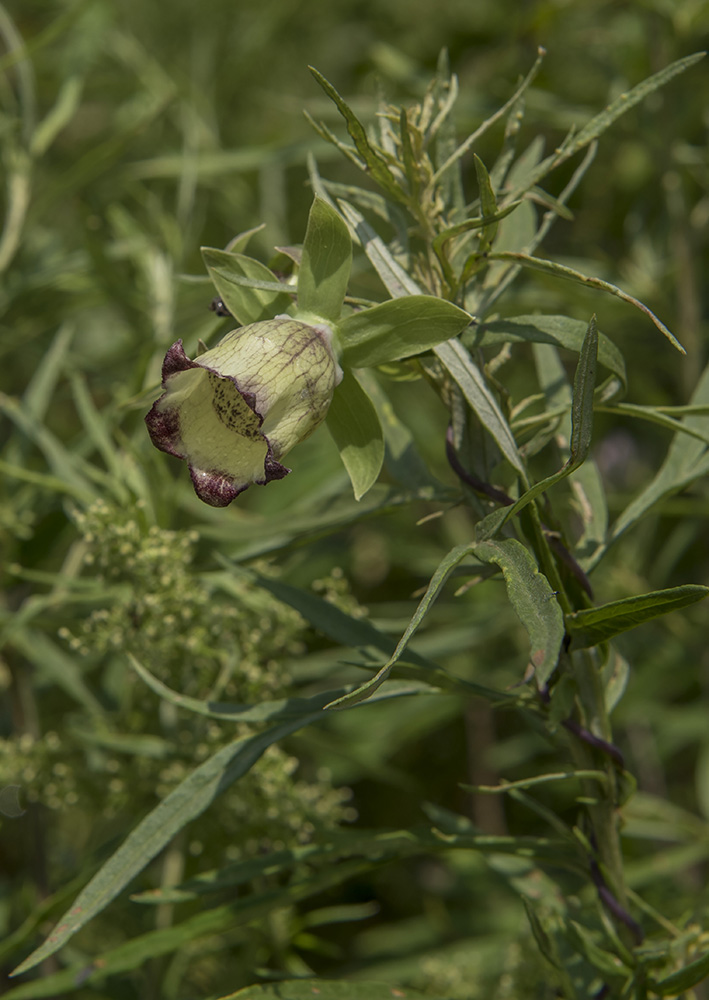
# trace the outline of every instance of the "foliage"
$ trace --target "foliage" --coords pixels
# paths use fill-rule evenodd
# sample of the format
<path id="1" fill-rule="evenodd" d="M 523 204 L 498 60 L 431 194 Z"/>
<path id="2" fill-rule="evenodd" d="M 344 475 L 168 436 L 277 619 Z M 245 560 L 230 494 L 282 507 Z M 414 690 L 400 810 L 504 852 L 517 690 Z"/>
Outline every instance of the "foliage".
<path id="1" fill-rule="evenodd" d="M 709 370 L 703 368 L 698 281 L 707 204 L 706 157 L 697 137 L 704 66 L 685 44 L 707 21 L 700 3 L 589 11 L 560 16 L 555 4 L 474 4 L 476 60 L 467 61 L 457 3 L 443 3 L 435 30 L 429 13 L 385 2 L 362 21 L 357 5 L 304 4 L 295 26 L 290 4 L 273 0 L 229 12 L 175 8 L 172 32 L 148 5 L 78 4 L 1 11 L 5 225 L 0 241 L 3 370 L 0 523 L 3 553 L 0 767 L 0 923 L 8 996 L 322 997 L 699 996 L 709 967 L 703 869 L 709 859 L 704 606 Z M 194 357 L 230 328 L 283 316 L 332 325 L 344 373 L 321 429 L 292 451 L 293 474 L 218 511 L 200 504 L 178 464 L 151 449 L 142 418 L 156 396 L 162 355 L 177 338 Z M 400 103 L 367 105 L 372 82 L 354 72 L 364 46 Z M 541 21 L 560 44 L 513 86 Z M 288 39 L 295 34 L 309 46 L 322 105 Z M 642 32 L 660 26 L 663 52 L 648 66 Z M 300 103 L 311 109 L 312 135 L 294 124 Z M 459 80 L 439 50 L 450 34 Z M 256 73 L 266 53 L 272 70 L 267 89 Z M 592 64 L 603 50 L 616 80 Z"/>

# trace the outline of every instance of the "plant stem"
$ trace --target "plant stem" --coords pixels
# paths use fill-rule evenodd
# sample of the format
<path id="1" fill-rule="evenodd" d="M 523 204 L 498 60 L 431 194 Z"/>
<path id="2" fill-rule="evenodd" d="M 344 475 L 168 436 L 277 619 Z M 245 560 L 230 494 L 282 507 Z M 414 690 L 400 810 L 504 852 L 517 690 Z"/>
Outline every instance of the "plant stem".
<path id="1" fill-rule="evenodd" d="M 592 801 L 588 806 L 588 812 L 593 830 L 596 848 L 610 890 L 621 907 L 626 908 L 627 904 L 621 848 L 616 811 L 617 787 L 615 765 L 609 756 L 601 764 L 608 780 L 605 786 L 597 782 L 583 781 L 584 792 Z M 605 699 L 600 676 L 593 656 L 589 650 L 582 650 L 572 655 L 572 665 L 585 728 L 608 743 L 612 743 L 612 731 L 605 705 Z M 584 769 L 597 766 L 592 749 L 579 739 L 573 739 L 572 749 L 577 767 Z"/>

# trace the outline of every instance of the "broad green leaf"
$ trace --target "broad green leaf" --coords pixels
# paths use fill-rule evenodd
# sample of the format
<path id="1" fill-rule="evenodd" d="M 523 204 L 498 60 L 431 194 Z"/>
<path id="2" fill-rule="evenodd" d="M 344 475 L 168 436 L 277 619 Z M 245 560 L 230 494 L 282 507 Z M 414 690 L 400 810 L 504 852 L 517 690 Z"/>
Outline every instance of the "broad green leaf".
<path id="1" fill-rule="evenodd" d="M 486 541 L 474 546 L 474 555 L 483 562 L 499 565 L 504 578 L 509 600 L 529 636 L 531 648 L 530 661 L 534 668 L 537 683 L 540 688 L 546 683 L 556 666 L 565 632 L 563 614 L 547 579 L 539 570 L 529 551 L 516 539 L 505 539 L 501 541 Z"/>
<path id="2" fill-rule="evenodd" d="M 29 970 L 57 951 L 82 927 L 105 908 L 187 823 L 198 816 L 235 781 L 250 769 L 271 744 L 322 717 L 322 709 L 317 710 L 259 734 L 234 741 L 221 749 L 197 768 L 133 829 L 124 842 L 87 885 L 42 945 L 18 966 L 11 975 L 17 975 Z"/>
<path id="3" fill-rule="evenodd" d="M 572 280 L 585 286 L 594 288 L 612 295 L 633 306 L 646 314 L 657 328 L 681 354 L 686 354 L 685 350 L 671 332 L 651 310 L 640 301 L 616 286 L 599 278 L 586 275 L 574 269 L 550 260 L 531 256 L 528 254 L 509 251 L 493 251 L 486 255 L 487 260 L 508 260 L 515 261 L 526 267 Z"/>
<path id="4" fill-rule="evenodd" d="M 327 95 L 333 102 L 344 119 L 349 133 L 359 154 L 364 162 L 368 173 L 376 183 L 397 200 L 406 200 L 404 192 L 391 173 L 383 157 L 369 142 L 364 127 L 352 110 L 325 77 L 310 65 L 310 71 L 315 79 Z"/>
<path id="5" fill-rule="evenodd" d="M 292 296 L 283 290 L 274 273 L 266 266 L 253 258 L 240 253 L 233 253 L 211 248 L 202 248 L 202 255 L 210 277 L 225 305 L 240 324 L 245 325 L 273 318 L 276 314 L 283 313 L 293 304 Z M 244 279 L 263 282 L 275 287 L 269 288 L 258 288 L 243 283 Z"/>
<path id="6" fill-rule="evenodd" d="M 429 584 L 426 592 L 390 659 L 384 664 L 374 677 L 353 692 L 331 702 L 326 708 L 339 710 L 349 708 L 370 697 L 387 679 L 396 663 L 403 655 L 410 640 L 415 633 L 437 597 L 451 572 L 462 560 L 471 554 L 471 546 L 463 543 L 449 552 L 439 565 Z"/>
<path id="7" fill-rule="evenodd" d="M 481 372 L 463 346 L 458 341 L 454 340 L 434 348 L 434 352 L 457 384 L 466 400 L 485 428 L 492 436 L 504 456 L 526 483 L 526 473 L 516 445 L 514 437 L 493 395 L 487 386 Z"/>
<path id="8" fill-rule="evenodd" d="M 338 325 L 343 349 L 342 360 L 345 365 L 357 368 L 370 367 L 410 357 L 423 352 L 454 337 L 469 325 L 472 319 L 469 314 L 447 301 L 426 295 L 412 295 L 392 299 L 347 317 Z"/>
<path id="9" fill-rule="evenodd" d="M 380 473 L 384 457 L 384 443 L 381 425 L 375 407 L 351 370 L 345 370 L 343 380 L 336 388 L 326 419 L 327 427 L 337 446 L 340 456 L 352 483 L 355 499 L 359 501 L 375 483 Z"/>
<path id="10" fill-rule="evenodd" d="M 352 257 L 352 245 L 347 226 L 337 212 L 323 200 L 315 197 L 310 212 L 302 252 L 300 269 L 298 275 L 298 311 L 313 314 L 331 321 L 337 321 L 340 315 L 349 280 Z"/>
<path id="11" fill-rule="evenodd" d="M 653 984 L 651 988 L 662 996 L 677 997 L 709 977 L 709 952 L 705 952 L 700 958 L 690 963 L 680 970 Z"/>
<path id="12" fill-rule="evenodd" d="M 385 467 L 394 480 L 404 486 L 415 489 L 429 485 L 435 481 L 423 458 L 417 449 L 412 433 L 403 421 L 399 419 L 388 395 L 382 388 L 373 373 L 362 371 L 359 377 L 369 397 L 375 405 L 381 422 L 385 445 Z"/>
<path id="13" fill-rule="evenodd" d="M 593 414 L 593 396 L 597 345 L 598 341 L 595 317 L 591 318 L 580 353 L 575 377 L 572 404 L 572 425 L 568 459 L 560 470 L 531 487 L 512 505 L 494 511 L 476 525 L 476 538 L 480 541 L 492 538 L 510 518 L 518 513 L 540 494 L 568 476 L 584 462 L 590 444 Z"/>
<path id="14" fill-rule="evenodd" d="M 433 1000 L 445 1000 L 441 997 L 430 993 L 423 994 L 409 987 L 394 987 L 389 983 L 359 980 L 355 982 L 314 979 L 285 980 L 277 983 L 251 986 L 219 999 L 222 1000 L 402 1000 L 429 997 Z"/>
<path id="15" fill-rule="evenodd" d="M 610 639 L 615 635 L 633 628 L 645 622 L 685 607 L 704 599 L 709 593 L 709 588 L 699 585 L 685 585 L 677 587 L 653 592 L 613 602 L 594 608 L 581 610 L 566 616 L 566 626 L 571 635 L 572 648 L 583 648 L 597 645 Z"/>
<path id="16" fill-rule="evenodd" d="M 526 342 L 551 344 L 579 353 L 589 325 L 582 321 L 556 315 L 532 315 L 513 317 L 489 322 L 485 321 L 467 331 L 462 339 L 467 346 L 496 346 L 506 343 L 519 343 Z M 625 362 L 621 353 L 612 341 L 602 333 L 598 333 L 598 361 L 617 377 L 625 390 L 627 383 Z"/>

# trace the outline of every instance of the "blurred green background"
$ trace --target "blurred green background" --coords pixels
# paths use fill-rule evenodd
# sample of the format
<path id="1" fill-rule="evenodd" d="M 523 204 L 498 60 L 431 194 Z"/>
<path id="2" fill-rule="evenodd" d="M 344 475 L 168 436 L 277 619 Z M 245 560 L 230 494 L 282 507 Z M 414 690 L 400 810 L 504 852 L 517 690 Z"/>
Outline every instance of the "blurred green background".
<path id="1" fill-rule="evenodd" d="M 504 103 L 543 45 L 547 59 L 528 97 L 520 149 L 541 131 L 550 151 L 572 124 L 580 125 L 618 94 L 677 58 L 708 46 L 708 0 L 438 0 L 204 2 L 111 0 L 58 3 L 24 0 L 1 7 L 0 131 L 6 224 L 0 244 L 0 386 L 6 403 L 0 426 L 7 463 L 61 479 L 63 455 L 36 430 L 43 422 L 65 449 L 104 470 L 109 464 L 79 411 L 76 383 L 85 386 L 111 437 L 134 461 L 152 497 L 150 517 L 161 529 L 197 531 L 196 570 L 214 571 L 218 556 L 275 556 L 288 581 L 306 586 L 319 577 L 338 599 L 366 606 L 381 627 L 399 634 L 444 548 L 466 539 L 469 526 L 456 512 L 414 528 L 431 507 L 423 503 L 352 521 L 336 450 L 322 430 L 292 454 L 293 475 L 265 490 L 254 488 L 226 512 L 206 509 L 193 496 L 184 469 L 152 449 L 142 426 L 166 347 L 181 336 L 188 350 L 227 328 L 207 309 L 212 295 L 199 255 L 200 245 L 223 247 L 237 233 L 266 222 L 249 249 L 268 261 L 275 247 L 301 241 L 311 199 L 305 160 L 312 151 L 325 178 L 352 181 L 354 173 L 309 127 L 302 109 L 342 134 L 337 115 L 306 69 L 317 66 L 366 121 L 374 119 L 380 97 L 397 104 L 421 99 L 443 47 L 461 83 L 456 122 L 462 136 Z M 574 220 L 558 222 L 542 250 L 563 262 L 616 283 L 651 306 L 688 349 L 686 359 L 672 352 L 643 317 L 622 304 L 545 276 L 522 277 L 504 306 L 510 313 L 563 312 L 584 320 L 597 310 L 601 327 L 626 354 L 632 402 L 685 403 L 707 360 L 707 266 L 709 262 L 709 67 L 706 60 L 622 118 L 602 140 L 593 168 L 571 202 Z M 418 822 L 423 798 L 462 811 L 470 807 L 457 782 L 523 777 L 544 765 L 547 747 L 511 715 L 496 717 L 440 699 L 433 705 L 371 708 L 366 727 L 357 712 L 301 735 L 297 750 L 310 774 L 327 765 L 334 785 L 350 784 L 362 826 L 400 826 Z M 348 903 L 378 901 L 381 914 L 371 931 L 328 930 L 332 949 L 313 960 L 318 971 L 371 968 L 383 979 L 392 955 L 414 984 L 472 998 L 450 970 L 466 967 L 444 957 L 460 948 L 497 984 L 499 950 L 488 962 L 485 942 L 516 937 L 519 905 L 472 857 L 460 864 L 466 889 L 437 861 L 401 865 L 351 887 Z M 620 644 L 634 671 L 617 715 L 618 738 L 641 789 L 693 812 L 704 839 L 709 818 L 709 647 L 705 608 L 701 606 L 631 634 Z M 31 613 L 34 628 L 58 644 L 57 629 L 77 630 L 87 611 L 81 602 L 56 598 L 56 579 L 77 541 L 71 490 L 3 474 L 0 496 L 4 615 Z M 135 811 L 91 831 L 102 804 L 58 811 L 46 822 L 40 863 L 30 817 L 4 821 L 0 929 L 8 933 L 84 864 L 71 840 L 76 834 L 88 857 L 132 827 Z M 671 500 L 618 545 L 594 582 L 603 600 L 684 582 L 709 583 L 706 483 Z M 457 671 L 501 690 L 518 680 L 523 648 L 509 607 L 488 591 L 466 598 L 464 621 L 453 597 L 437 606 L 419 647 Z M 662 461 L 670 432 L 598 415 L 595 454 L 607 480 L 612 513 L 621 510 Z M 18 675 L 29 668 L 11 638 L 1 670 L 0 736 L 62 728 L 69 706 L 35 662 L 31 711 Z M 436 475 L 453 485 L 443 446 L 446 418 L 436 399 L 402 383 L 387 387 Z M 654 887 L 656 904 L 706 920 L 705 855 Z M 535 829 L 535 820 L 487 799 L 473 810 L 484 829 Z M 188 990 L 165 995 L 200 995 L 226 986 L 208 969 Z M 302 641 L 330 670 L 338 655 L 311 634 Z M 24 396 L 36 423 L 25 426 L 12 417 L 11 401 Z M 430 970 L 413 974 L 405 960 L 426 947 L 432 954 Z M 134 500 L 129 483 L 110 498 L 128 517 Z M 61 368 L 36 381 L 52 352 L 62 350 Z M 637 836 L 655 846 L 657 831 L 640 816 Z M 353 286 L 378 294 L 361 262 Z M 487 135 L 478 154 L 494 156 L 501 132 Z M 572 167 L 553 174 L 550 191 L 559 193 Z M 121 984 L 105 994 L 87 990 L 85 996 L 135 996 Z M 320 532 L 307 519 L 314 509 L 325 512 Z M 349 582 L 338 596 L 340 568 Z M 1 776 L 12 781 L 11 759 Z M 107 488 L 97 475 L 96 497 Z"/>

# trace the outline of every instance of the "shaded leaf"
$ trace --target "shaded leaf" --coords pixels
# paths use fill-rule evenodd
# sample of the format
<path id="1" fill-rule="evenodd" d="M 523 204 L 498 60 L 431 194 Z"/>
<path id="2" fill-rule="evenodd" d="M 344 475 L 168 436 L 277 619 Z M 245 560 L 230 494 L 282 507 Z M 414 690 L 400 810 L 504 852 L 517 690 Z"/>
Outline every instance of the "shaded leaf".
<path id="1" fill-rule="evenodd" d="M 602 279 L 586 275 L 574 269 L 556 262 L 513 251 L 494 251 L 486 255 L 486 259 L 493 260 L 510 260 L 515 261 L 526 267 L 572 280 L 576 282 L 608 293 L 635 307 L 647 315 L 657 328 L 681 354 L 686 354 L 685 350 L 672 333 L 650 309 L 640 301 L 616 286 Z"/>
<path id="2" fill-rule="evenodd" d="M 202 255 L 211 279 L 224 303 L 240 324 L 245 325 L 273 318 L 277 314 L 285 312 L 292 304 L 292 298 L 269 268 L 255 259 L 240 253 L 233 253 L 211 248 L 202 248 Z M 274 287 L 253 287 L 244 281 L 262 282 Z"/>
<path id="3" fill-rule="evenodd" d="M 365 981 L 350 982 L 313 979 L 300 979 L 247 987 L 219 1000 L 404 1000 L 425 997 L 422 993 L 407 987 L 392 987 L 391 984 Z M 442 999 L 426 992 L 425 996 L 434 1000 Z"/>
<path id="4" fill-rule="evenodd" d="M 197 817 L 230 785 L 249 770 L 271 744 L 321 717 L 321 709 L 274 728 L 260 734 L 236 740 L 221 749 L 190 774 L 133 829 L 124 842 L 88 884 L 42 945 L 18 966 L 11 975 L 17 975 L 29 970 L 57 951 L 85 924 L 104 909 L 189 821 Z"/>
<path id="5" fill-rule="evenodd" d="M 596 552 L 590 561 L 591 566 L 597 564 L 608 549 L 626 530 L 638 521 L 659 501 L 677 492 L 709 472 L 709 450 L 703 442 L 684 433 L 679 433 L 673 438 L 664 461 L 651 483 L 623 511 L 614 524 L 604 546 Z M 692 397 L 692 404 L 701 405 L 709 403 L 709 364 L 703 371 Z M 709 435 L 709 416 L 691 415 L 684 418 L 682 423 L 698 432 L 704 437 Z"/>
<path id="6" fill-rule="evenodd" d="M 408 295 L 390 300 L 348 316 L 338 325 L 343 349 L 342 361 L 348 366 L 359 368 L 370 367 L 410 357 L 423 352 L 454 337 L 467 327 L 471 321 L 469 314 L 450 303 L 432 296 L 420 295 Z"/>
<path id="7" fill-rule="evenodd" d="M 456 547 L 442 560 L 430 582 L 426 591 L 393 654 L 374 677 L 353 692 L 331 702 L 326 708 L 339 710 L 351 707 L 371 696 L 386 680 L 395 664 L 403 655 L 410 640 L 420 625 L 453 569 L 465 558 L 471 554 L 471 546 L 464 544 Z"/>
<path id="8" fill-rule="evenodd" d="M 310 313 L 331 321 L 336 321 L 340 315 L 349 280 L 352 257 L 352 245 L 347 226 L 337 212 L 321 198 L 315 197 L 310 212 L 302 251 L 300 269 L 298 275 L 298 312 Z"/>
<path id="9" fill-rule="evenodd" d="M 343 463 L 351 480 L 356 501 L 360 499 L 375 483 L 380 473 L 384 457 L 384 444 L 382 428 L 375 407 L 351 370 L 346 370 L 342 381 L 335 391 L 326 419 L 327 427 L 337 446 Z"/>
<path id="10" fill-rule="evenodd" d="M 380 153 L 373 148 L 368 139 L 364 127 L 357 117 L 340 95 L 324 76 L 313 67 L 309 66 L 310 71 L 315 79 L 327 95 L 331 99 L 346 122 L 347 128 L 356 148 L 373 180 L 397 200 L 401 200 L 404 194 L 394 178 Z"/>
<path id="11" fill-rule="evenodd" d="M 526 473 L 511 431 L 493 395 L 487 386 L 482 374 L 464 347 L 457 340 L 440 345 L 433 350 L 459 387 L 463 395 L 486 429 L 497 443 L 503 455 L 526 481 Z"/>
<path id="12" fill-rule="evenodd" d="M 662 996 L 678 996 L 709 977 L 709 952 L 707 952 L 698 959 L 690 963 L 680 970 L 654 984 L 652 988 Z"/>
<path id="13" fill-rule="evenodd" d="M 698 585 L 684 585 L 677 587 L 653 592 L 613 602 L 594 608 L 581 610 L 566 616 L 566 625 L 572 637 L 572 648 L 581 648 L 594 646 L 645 622 L 690 605 L 704 599 L 709 593 L 709 588 Z"/>
<path id="14" fill-rule="evenodd" d="M 593 414 L 593 397 L 597 340 L 595 317 L 591 318 L 580 354 L 575 377 L 572 404 L 572 425 L 569 458 L 560 470 L 531 487 L 513 504 L 492 512 L 476 524 L 476 537 L 480 541 L 493 537 L 509 519 L 520 511 L 539 495 L 569 475 L 582 464 L 587 455 L 590 443 Z"/>
<path id="15" fill-rule="evenodd" d="M 579 353 L 589 325 L 569 317 L 553 315 L 533 315 L 512 317 L 490 322 L 484 322 L 466 332 L 463 339 L 467 346 L 495 346 L 505 343 L 518 343 L 527 342 L 552 344 Z M 624 391 L 627 385 L 626 367 L 622 354 L 611 340 L 602 333 L 598 333 L 598 361 L 619 378 Z"/>
<path id="16" fill-rule="evenodd" d="M 541 573 L 528 550 L 516 539 L 506 539 L 499 542 L 486 541 L 474 546 L 474 555 L 482 561 L 495 563 L 502 571 L 507 590 L 508 598 L 529 636 L 531 646 L 530 661 L 533 665 L 538 686 L 542 687 L 551 675 L 557 663 L 565 632 L 563 614 L 546 577 Z"/>

